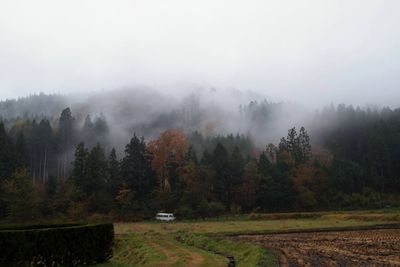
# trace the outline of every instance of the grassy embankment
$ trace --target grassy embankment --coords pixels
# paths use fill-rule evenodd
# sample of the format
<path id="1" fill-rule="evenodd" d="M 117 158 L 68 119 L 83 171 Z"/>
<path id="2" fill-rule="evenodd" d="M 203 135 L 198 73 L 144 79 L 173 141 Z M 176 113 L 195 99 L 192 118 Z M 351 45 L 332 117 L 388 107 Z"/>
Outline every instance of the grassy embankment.
<path id="1" fill-rule="evenodd" d="M 152 222 L 128 223 L 115 223 L 115 229 L 117 240 L 113 257 L 110 262 L 99 266 L 104 267 L 149 266 L 227 266 L 226 255 L 234 255 L 238 267 L 253 266 L 279 266 L 278 258 L 273 252 L 248 243 L 239 243 L 226 240 L 222 237 L 228 235 L 265 233 L 311 229 L 341 228 L 352 227 L 363 227 L 400 221 L 400 213 L 398 209 L 350 212 L 291 213 L 277 214 L 258 214 L 205 221 L 188 221 L 168 223 Z"/>

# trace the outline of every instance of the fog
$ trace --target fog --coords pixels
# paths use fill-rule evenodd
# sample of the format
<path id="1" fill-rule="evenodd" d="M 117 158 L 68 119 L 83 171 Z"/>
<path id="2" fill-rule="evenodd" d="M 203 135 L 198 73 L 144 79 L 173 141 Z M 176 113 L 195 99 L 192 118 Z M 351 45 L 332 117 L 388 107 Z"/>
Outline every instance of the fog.
<path id="1" fill-rule="evenodd" d="M 271 100 L 295 102 L 305 106 L 319 107 L 331 103 L 345 103 L 359 105 L 374 104 L 398 107 L 400 94 L 399 85 L 400 39 L 398 32 L 400 21 L 398 14 L 400 1 L 365 1 L 361 0 L 341 1 L 195 1 L 120 1 L 114 2 L 97 0 L 79 1 L 17 1 L 5 0 L 0 2 L 0 99 L 13 98 L 41 92 L 69 94 L 73 93 L 106 91 L 124 87 L 150 87 L 174 97 L 198 87 L 257 92 Z"/>
<path id="2" fill-rule="evenodd" d="M 156 137 L 164 130 L 173 129 L 181 129 L 188 133 L 198 131 L 207 136 L 222 134 L 238 133 L 248 135 L 258 144 L 262 146 L 269 142 L 277 142 L 292 126 L 309 125 L 312 117 L 312 110 L 293 103 L 275 103 L 269 102 L 259 94 L 251 91 L 245 92 L 231 89 L 203 88 L 197 88 L 182 94 L 174 95 L 163 93 L 150 88 L 140 88 L 128 88 L 91 94 L 85 100 L 74 102 L 71 106 L 77 111 L 82 113 L 97 114 L 104 113 L 112 127 L 114 136 L 113 141 L 120 140 L 127 140 L 135 132 L 149 139 Z M 73 101 L 80 98 L 72 97 Z"/>
<path id="3" fill-rule="evenodd" d="M 248 136 L 257 147 L 262 148 L 269 142 L 277 143 L 281 137 L 286 135 L 288 129 L 293 127 L 310 126 L 315 114 L 315 110 L 293 103 L 285 102 L 272 102 L 260 94 L 252 91 L 243 91 L 231 89 L 223 89 L 203 87 L 193 88 L 193 90 L 176 94 L 165 93 L 149 87 L 128 87 L 119 89 L 88 93 L 77 93 L 66 95 L 50 95 L 42 94 L 10 100 L 0 102 L 0 119 L 5 120 L 6 126 L 10 129 L 16 125 L 21 125 L 22 121 L 33 120 L 39 121 L 44 118 L 48 119 L 53 127 L 57 128 L 60 114 L 63 109 L 70 107 L 78 129 L 84 127 L 87 114 L 94 120 L 100 117 L 104 118 L 108 126 L 107 140 L 100 138 L 102 142 L 115 147 L 121 152 L 134 133 L 149 140 L 156 138 L 164 131 L 172 129 L 181 129 L 190 136 L 194 132 L 199 132 L 205 137 L 211 137 L 219 135 L 238 134 Z M 89 137 L 81 134 L 77 140 L 92 143 L 99 138 L 95 136 Z"/>

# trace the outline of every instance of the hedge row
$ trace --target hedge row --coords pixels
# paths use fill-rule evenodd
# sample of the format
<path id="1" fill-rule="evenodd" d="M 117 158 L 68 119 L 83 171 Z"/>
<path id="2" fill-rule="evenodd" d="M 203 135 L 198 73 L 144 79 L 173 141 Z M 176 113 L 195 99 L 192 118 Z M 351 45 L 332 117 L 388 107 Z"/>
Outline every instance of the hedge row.
<path id="1" fill-rule="evenodd" d="M 42 223 L 44 224 L 8 224 L 0 225 L 0 231 L 9 230 L 31 230 L 35 229 L 54 228 L 69 227 L 86 225 L 86 223 L 54 223 L 48 224 Z"/>
<path id="2" fill-rule="evenodd" d="M 72 225 L 54 227 L 54 225 L 40 226 L 45 228 L 37 229 L 38 226 L 27 227 L 27 229 L 21 229 L 21 227 L 16 227 L 16 229 L 0 230 L 0 266 L 69 266 L 88 265 L 107 261 L 112 255 L 112 248 L 114 236 L 113 224 L 108 223 L 106 224 L 91 224 L 70 226 Z"/>

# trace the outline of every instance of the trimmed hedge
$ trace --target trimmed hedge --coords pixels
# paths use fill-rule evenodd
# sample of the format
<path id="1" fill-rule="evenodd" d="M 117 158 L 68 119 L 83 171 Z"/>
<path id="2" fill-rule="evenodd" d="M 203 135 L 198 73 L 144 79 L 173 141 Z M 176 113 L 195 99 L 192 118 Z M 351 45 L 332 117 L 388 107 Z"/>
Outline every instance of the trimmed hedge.
<path id="1" fill-rule="evenodd" d="M 68 227 L 77 226 L 82 226 L 87 224 L 85 223 L 53 223 L 51 224 L 10 224 L 0 225 L 0 231 L 9 230 L 31 230 L 35 229 L 54 228 Z"/>
<path id="2" fill-rule="evenodd" d="M 107 261 L 112 255 L 112 248 L 114 237 L 114 230 L 112 222 L 104 224 L 58 225 L 36 225 L 30 226 L 0 227 L 0 266 L 69 266 L 88 265 Z"/>

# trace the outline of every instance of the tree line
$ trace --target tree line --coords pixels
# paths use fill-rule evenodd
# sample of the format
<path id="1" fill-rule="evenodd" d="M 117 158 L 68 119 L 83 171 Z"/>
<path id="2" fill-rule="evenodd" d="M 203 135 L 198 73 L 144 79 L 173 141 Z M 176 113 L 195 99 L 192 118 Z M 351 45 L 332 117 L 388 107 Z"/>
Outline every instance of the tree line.
<path id="1" fill-rule="evenodd" d="M 335 124 L 324 128 L 314 149 L 309 135 L 304 127 L 289 129 L 287 136 L 282 138 L 278 144 L 268 144 L 261 150 L 256 148 L 248 136 L 231 134 L 207 137 L 198 132 L 186 133 L 180 130 L 169 130 L 161 133 L 158 138 L 148 142 L 134 134 L 120 157 L 107 138 L 109 128 L 103 115 L 93 120 L 88 115 L 82 125 L 78 126 L 69 108 L 63 110 L 58 120 L 52 123 L 45 118 L 39 122 L 27 120 L 15 123 L 9 130 L 0 122 L 0 217 L 21 220 L 49 217 L 80 218 L 90 216 L 108 216 L 112 218 L 127 219 L 152 218 L 157 211 L 175 212 L 177 216 L 192 218 L 214 216 L 225 213 L 317 210 L 328 209 L 380 207 L 399 204 L 400 178 L 399 160 L 400 152 L 400 112 L 388 110 L 379 113 L 363 111 L 341 106 L 337 109 L 329 110 L 329 116 L 336 116 Z"/>

